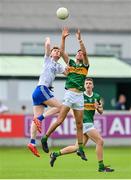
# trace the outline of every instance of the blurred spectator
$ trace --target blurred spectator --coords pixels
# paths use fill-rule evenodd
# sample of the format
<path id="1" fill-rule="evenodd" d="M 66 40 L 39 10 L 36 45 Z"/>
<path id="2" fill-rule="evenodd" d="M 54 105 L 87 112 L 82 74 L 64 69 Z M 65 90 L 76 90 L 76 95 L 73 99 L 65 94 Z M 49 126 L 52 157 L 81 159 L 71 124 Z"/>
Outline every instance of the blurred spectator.
<path id="1" fill-rule="evenodd" d="M 0 114 L 6 113 L 9 112 L 9 108 L 0 101 Z"/>
<path id="2" fill-rule="evenodd" d="M 119 99 L 118 97 L 118 102 L 116 104 L 115 109 L 118 110 L 126 110 L 126 104 L 125 106 L 126 102 L 126 96 L 124 94 L 120 94 Z"/>

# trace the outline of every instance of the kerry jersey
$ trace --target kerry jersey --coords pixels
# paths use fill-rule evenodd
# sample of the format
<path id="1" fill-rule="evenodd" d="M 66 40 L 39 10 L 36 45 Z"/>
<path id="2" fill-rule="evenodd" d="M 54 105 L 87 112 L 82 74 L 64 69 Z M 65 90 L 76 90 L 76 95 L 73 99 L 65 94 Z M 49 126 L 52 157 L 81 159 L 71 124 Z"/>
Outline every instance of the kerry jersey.
<path id="1" fill-rule="evenodd" d="M 93 123 L 94 121 L 95 108 L 94 103 L 97 102 L 95 101 L 100 102 L 101 97 L 100 96 L 98 93 L 92 92 L 94 93 L 90 96 L 87 95 L 85 91 L 84 93 L 84 110 L 83 123 Z"/>
<path id="2" fill-rule="evenodd" d="M 69 62 L 69 68 L 68 70 L 69 72 L 67 76 L 65 87 L 67 89 L 71 88 L 75 88 L 81 91 L 84 91 L 84 85 L 85 79 L 88 73 L 88 71 L 89 65 L 85 65 L 81 63 L 77 64 L 74 60 L 70 59 Z"/>

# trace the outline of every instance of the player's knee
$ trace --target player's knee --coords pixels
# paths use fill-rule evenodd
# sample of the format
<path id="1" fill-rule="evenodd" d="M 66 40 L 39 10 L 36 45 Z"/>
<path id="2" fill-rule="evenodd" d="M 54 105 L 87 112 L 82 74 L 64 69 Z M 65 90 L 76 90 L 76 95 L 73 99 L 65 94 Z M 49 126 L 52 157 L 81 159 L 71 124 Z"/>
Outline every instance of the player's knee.
<path id="1" fill-rule="evenodd" d="M 83 127 L 83 126 L 81 121 L 77 121 L 79 122 L 76 122 L 76 125 L 77 129 L 82 129 Z"/>
<path id="2" fill-rule="evenodd" d="M 102 147 L 104 144 L 104 140 L 101 138 L 99 138 L 97 144 L 101 145 Z"/>

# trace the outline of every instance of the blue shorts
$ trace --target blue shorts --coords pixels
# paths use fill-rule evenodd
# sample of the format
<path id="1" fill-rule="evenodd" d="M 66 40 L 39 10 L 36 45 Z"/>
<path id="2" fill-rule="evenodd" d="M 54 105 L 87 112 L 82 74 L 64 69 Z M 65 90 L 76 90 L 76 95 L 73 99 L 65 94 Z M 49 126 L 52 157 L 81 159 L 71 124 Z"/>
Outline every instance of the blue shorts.
<path id="1" fill-rule="evenodd" d="M 39 85 L 41 86 L 37 86 L 32 95 L 33 103 L 33 105 L 44 105 L 44 101 L 46 101 L 53 97 L 54 97 L 50 91 L 49 88 L 43 85 Z M 46 107 L 48 106 L 46 105 L 45 105 Z"/>

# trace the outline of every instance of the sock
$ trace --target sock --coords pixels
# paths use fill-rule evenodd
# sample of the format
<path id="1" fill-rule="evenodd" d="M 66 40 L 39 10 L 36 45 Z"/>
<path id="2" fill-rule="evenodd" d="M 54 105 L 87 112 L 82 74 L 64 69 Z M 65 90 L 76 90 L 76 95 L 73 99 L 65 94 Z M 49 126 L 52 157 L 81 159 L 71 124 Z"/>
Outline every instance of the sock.
<path id="1" fill-rule="evenodd" d="M 98 160 L 99 168 L 100 169 L 104 169 L 104 165 L 103 160 L 99 161 Z"/>
<path id="2" fill-rule="evenodd" d="M 56 157 L 61 156 L 61 152 L 59 150 L 58 152 L 54 152 L 54 154 Z"/>
<path id="3" fill-rule="evenodd" d="M 43 114 L 37 117 L 37 120 L 38 118 L 41 122 L 44 118 L 44 115 Z"/>
<path id="4" fill-rule="evenodd" d="M 31 144 L 36 145 L 35 139 L 31 139 L 30 142 Z"/>
<path id="5" fill-rule="evenodd" d="M 48 140 L 48 136 L 46 135 L 45 135 L 42 137 L 42 141 L 47 141 Z"/>
<path id="6" fill-rule="evenodd" d="M 79 147 L 79 150 L 82 151 L 83 151 L 83 144 L 82 143 L 78 143 Z"/>

